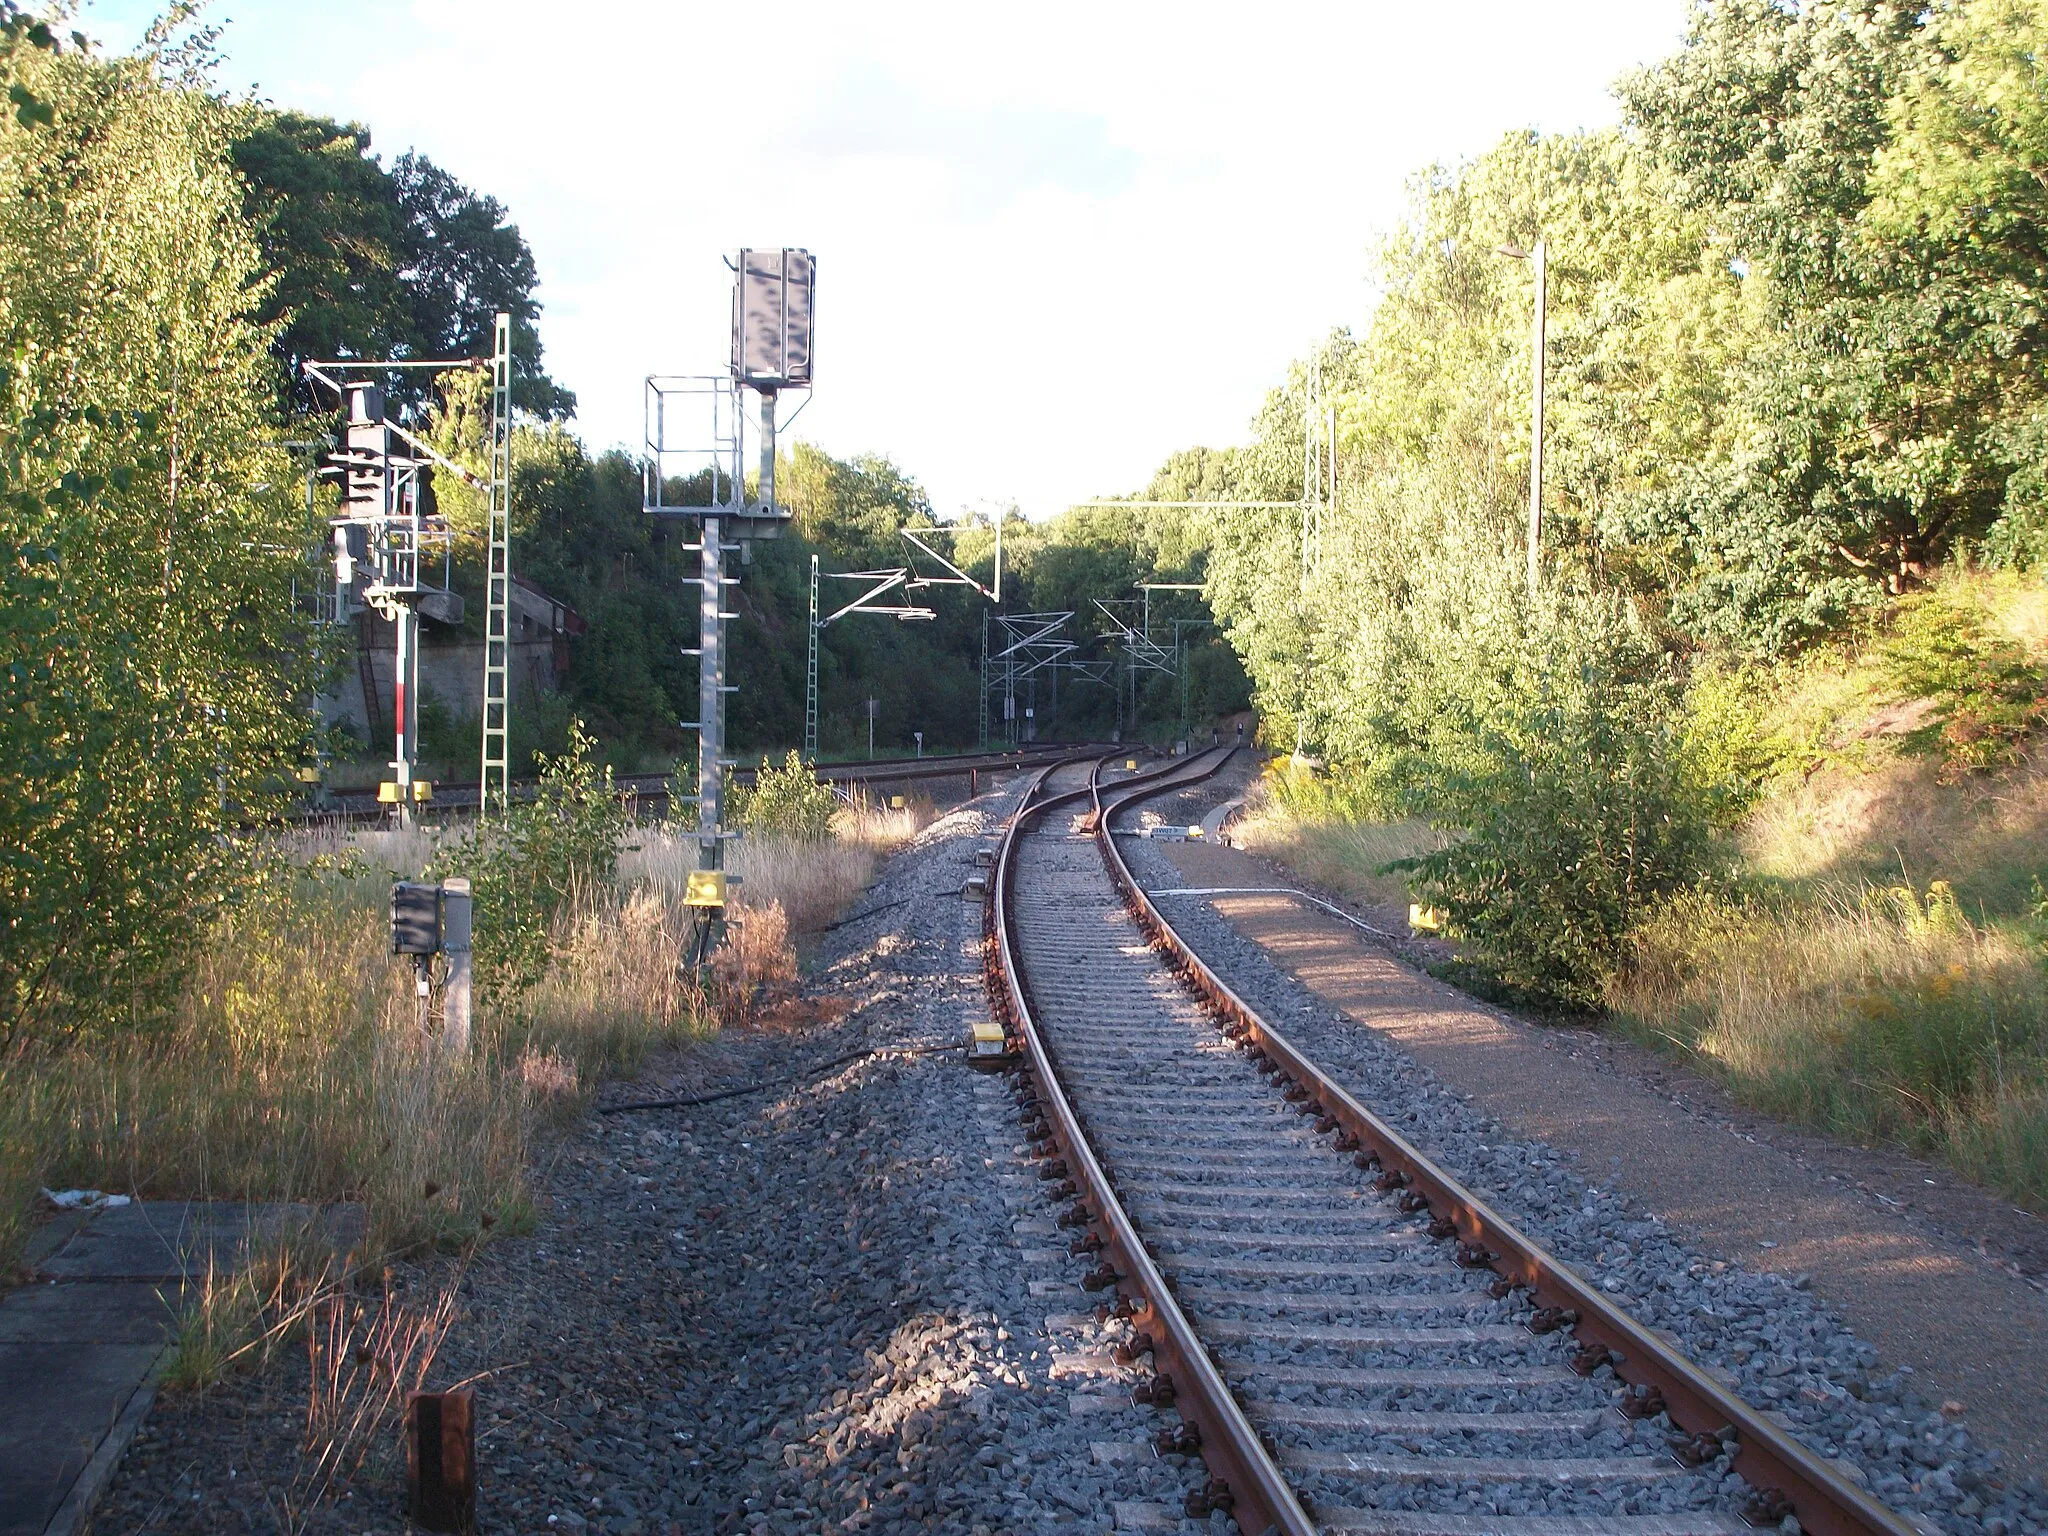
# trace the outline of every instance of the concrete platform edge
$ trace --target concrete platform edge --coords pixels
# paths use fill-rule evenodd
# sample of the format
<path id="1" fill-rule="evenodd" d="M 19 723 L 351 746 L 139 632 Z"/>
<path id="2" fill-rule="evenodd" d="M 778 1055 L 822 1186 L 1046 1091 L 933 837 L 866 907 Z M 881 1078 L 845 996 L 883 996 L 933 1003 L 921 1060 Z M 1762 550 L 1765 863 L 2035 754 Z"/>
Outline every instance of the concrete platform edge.
<path id="1" fill-rule="evenodd" d="M 81 1536 L 127 1450 L 152 1407 L 157 1390 L 175 1347 L 168 1342 L 132 1393 L 45 1528 L 45 1536 Z"/>

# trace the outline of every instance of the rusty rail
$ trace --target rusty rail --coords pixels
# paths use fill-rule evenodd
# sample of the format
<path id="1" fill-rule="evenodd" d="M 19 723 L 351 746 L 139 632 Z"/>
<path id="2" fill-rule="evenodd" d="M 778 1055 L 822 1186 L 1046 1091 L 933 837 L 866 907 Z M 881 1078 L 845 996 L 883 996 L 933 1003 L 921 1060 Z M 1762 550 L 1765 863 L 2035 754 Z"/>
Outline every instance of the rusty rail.
<path id="1" fill-rule="evenodd" d="M 1526 1287 L 1560 1324 L 1573 1327 L 1589 1371 L 1609 1363 L 1649 1414 L 1661 1406 L 1679 1428 L 1694 1435 L 1736 1434 L 1735 1468 L 1758 1495 L 1745 1517 L 1773 1526 L 1789 1511 L 1812 1536 L 1919 1536 L 1914 1526 L 1870 1497 L 1764 1413 L 1745 1403 L 1552 1256 L 1348 1093 L 1240 998 L 1186 943 L 1133 877 L 1109 829 L 1115 814 L 1158 790 L 1146 787 L 1103 803 L 1098 793 L 1095 838 L 1112 876 L 1135 919 L 1189 987 L 1215 1012 L 1241 1049 L 1273 1059 L 1281 1073 L 1306 1089 L 1341 1131 L 1357 1139 L 1356 1165 L 1395 1175 L 1428 1199 L 1431 1213 L 1451 1223 L 1468 1256 L 1500 1274 L 1497 1285 Z"/>

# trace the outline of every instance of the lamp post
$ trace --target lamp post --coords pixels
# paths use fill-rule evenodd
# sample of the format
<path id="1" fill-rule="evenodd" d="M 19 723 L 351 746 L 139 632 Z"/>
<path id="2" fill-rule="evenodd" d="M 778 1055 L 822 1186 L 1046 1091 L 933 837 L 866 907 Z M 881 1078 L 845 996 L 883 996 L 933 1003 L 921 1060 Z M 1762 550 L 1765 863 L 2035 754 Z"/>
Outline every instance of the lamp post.
<path id="1" fill-rule="evenodd" d="M 1535 290 L 1532 357 L 1532 388 L 1533 392 L 1531 464 L 1527 548 L 1527 581 L 1532 600 L 1538 589 L 1542 520 L 1542 497 L 1544 458 L 1545 371 L 1547 291 L 1546 242 L 1539 238 L 1531 251 L 1510 244 L 1497 247 L 1499 254 L 1512 259 L 1527 260 L 1532 264 Z"/>

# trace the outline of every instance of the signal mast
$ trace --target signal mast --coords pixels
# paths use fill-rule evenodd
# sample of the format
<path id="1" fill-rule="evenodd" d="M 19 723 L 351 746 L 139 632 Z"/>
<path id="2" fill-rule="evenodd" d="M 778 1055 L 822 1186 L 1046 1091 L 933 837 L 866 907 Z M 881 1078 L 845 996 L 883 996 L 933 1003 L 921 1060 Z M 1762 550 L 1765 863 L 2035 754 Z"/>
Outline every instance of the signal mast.
<path id="1" fill-rule="evenodd" d="M 488 496 L 491 509 L 492 568 L 488 594 L 489 635 L 497 639 L 498 711 L 492 716 L 489 681 L 494 656 L 486 643 L 485 782 L 479 808 L 488 809 L 492 730 L 502 739 L 505 725 L 502 684 L 505 589 L 502 513 L 508 503 L 510 466 L 510 316 L 496 315 L 492 358 L 307 362 L 303 373 L 338 396 L 346 412 L 341 441 L 320 472 L 340 480 L 340 513 L 333 520 L 336 621 L 365 604 L 393 624 L 395 637 L 392 779 L 379 786 L 380 801 L 394 805 L 401 825 L 410 825 L 414 806 L 430 799 L 433 786 L 417 779 L 420 628 L 422 618 L 454 626 L 463 620 L 464 600 L 449 587 L 453 537 L 446 518 L 426 509 L 432 468 L 442 468 Z M 488 480 L 470 473 L 390 417 L 384 389 L 356 375 L 411 369 L 438 371 L 483 367 L 492 370 L 492 469 Z M 365 656 L 363 676 L 366 710 L 375 711 L 375 681 Z M 429 579 L 435 554 L 443 563 L 439 586 Z"/>
<path id="2" fill-rule="evenodd" d="M 722 823 L 725 769 L 736 765 L 725 753 L 726 673 L 727 623 L 738 616 L 724 602 L 738 578 L 726 574 L 726 554 L 736 551 L 749 563 L 753 540 L 778 538 L 791 513 L 775 499 L 775 457 L 780 395 L 810 389 L 816 260 L 804 249 L 741 250 L 733 263 L 732 346 L 729 371 L 721 375 L 656 375 L 646 378 L 643 509 L 649 516 L 693 524 L 699 540 L 683 547 L 700 555 L 700 575 L 685 580 L 699 589 L 699 645 L 683 650 L 699 659 L 698 719 L 678 723 L 698 734 L 697 813 L 698 868 L 687 879 L 685 901 L 704 912 L 695 939 L 695 961 L 701 968 L 722 937 L 728 884 L 723 845 L 733 834 Z M 755 497 L 748 497 L 744 471 L 746 390 L 757 395 L 758 474 Z"/>

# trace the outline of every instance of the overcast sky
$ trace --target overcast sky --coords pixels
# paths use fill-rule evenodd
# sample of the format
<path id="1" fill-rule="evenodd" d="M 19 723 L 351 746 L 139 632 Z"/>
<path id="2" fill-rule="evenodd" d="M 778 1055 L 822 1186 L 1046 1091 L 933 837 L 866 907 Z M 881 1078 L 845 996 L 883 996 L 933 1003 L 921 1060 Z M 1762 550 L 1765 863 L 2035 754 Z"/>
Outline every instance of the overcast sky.
<path id="1" fill-rule="evenodd" d="M 1614 122 L 1613 79 L 1678 43 L 1685 0 L 1439 0 L 1433 4 L 1119 4 L 699 4 L 588 0 L 216 0 L 206 14 L 225 25 L 223 85 L 287 106 L 367 124 L 386 163 L 410 146 L 507 205 L 537 257 L 548 370 L 581 397 L 579 429 L 594 448 L 640 445 L 645 374 L 720 370 L 728 352 L 728 253 L 740 246 L 806 245 L 819 260 L 815 398 L 793 431 L 836 454 L 884 453 L 924 482 L 941 512 L 1015 504 L 1042 516 L 1077 498 L 1134 491 L 1174 448 L 1241 441 L 1263 394 L 1330 327 L 1366 321 L 1368 248 L 1401 215 L 1405 178 L 1428 163 L 1469 157 L 1515 128 L 1564 131 Z M 132 43 L 157 0 L 97 0 L 85 23 L 108 44 Z"/>

